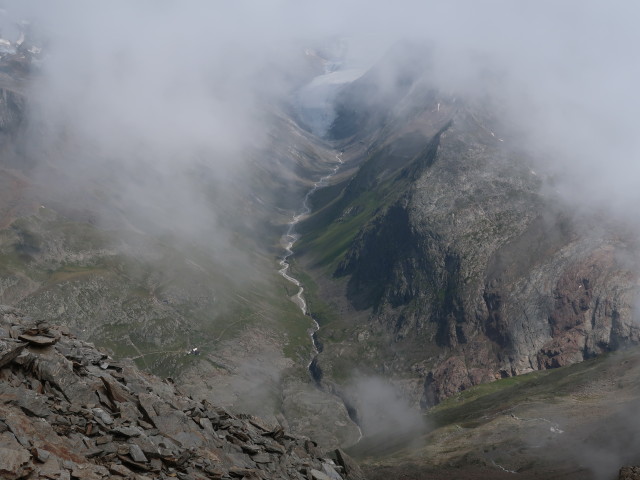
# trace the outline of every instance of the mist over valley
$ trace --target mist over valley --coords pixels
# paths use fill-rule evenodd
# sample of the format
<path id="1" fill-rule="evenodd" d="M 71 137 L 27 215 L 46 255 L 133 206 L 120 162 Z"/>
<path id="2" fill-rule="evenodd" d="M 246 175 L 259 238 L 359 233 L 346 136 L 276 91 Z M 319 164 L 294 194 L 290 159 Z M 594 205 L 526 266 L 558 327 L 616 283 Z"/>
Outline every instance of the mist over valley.
<path id="1" fill-rule="evenodd" d="M 636 478 L 640 457 L 638 422 L 640 325 L 638 321 L 639 267 L 637 85 L 635 6 L 588 1 L 517 3 L 506 1 L 384 2 L 155 2 L 0 2 L 0 473 L 3 478 L 278 478 L 352 480 L 387 478 Z"/>

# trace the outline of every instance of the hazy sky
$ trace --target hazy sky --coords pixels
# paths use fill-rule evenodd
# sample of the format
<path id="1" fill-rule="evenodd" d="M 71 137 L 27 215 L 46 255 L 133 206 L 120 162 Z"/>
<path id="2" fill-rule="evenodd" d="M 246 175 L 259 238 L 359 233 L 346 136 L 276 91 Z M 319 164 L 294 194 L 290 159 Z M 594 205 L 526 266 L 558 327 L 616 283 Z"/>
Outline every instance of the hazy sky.
<path id="1" fill-rule="evenodd" d="M 303 65 L 301 48 L 318 44 L 328 37 L 347 37 L 349 66 L 370 66 L 389 46 L 406 37 L 435 44 L 435 79 L 446 92 L 472 92 L 478 88 L 479 72 L 488 68 L 500 73 L 501 82 L 486 86 L 512 122 L 528 133 L 529 140 L 556 172 L 568 197 L 580 199 L 580 204 L 609 205 L 622 212 L 640 197 L 636 184 L 640 143 L 636 118 L 640 103 L 636 88 L 640 82 L 639 37 L 635 22 L 640 12 L 637 2 L 488 0 L 482 1 L 335 1 L 317 2 L 296 0 L 240 1 L 13 1 L 2 3 L 17 18 L 30 18 L 48 40 L 41 78 L 33 85 L 39 115 L 47 121 L 50 135 L 39 140 L 53 142 L 63 131 L 93 153 L 60 156 L 61 167 L 101 176 L 106 168 L 123 172 L 115 177 L 128 203 L 162 212 L 168 190 L 174 210 L 194 212 L 180 217 L 186 230 L 191 217 L 196 228 L 207 216 L 215 223 L 215 213 L 199 209 L 202 201 L 189 185 L 193 169 L 205 164 L 222 174 L 241 163 L 243 149 L 259 144 L 265 131 L 263 105 L 289 96 Z M 152 168 L 156 177 L 147 189 L 135 176 Z"/>

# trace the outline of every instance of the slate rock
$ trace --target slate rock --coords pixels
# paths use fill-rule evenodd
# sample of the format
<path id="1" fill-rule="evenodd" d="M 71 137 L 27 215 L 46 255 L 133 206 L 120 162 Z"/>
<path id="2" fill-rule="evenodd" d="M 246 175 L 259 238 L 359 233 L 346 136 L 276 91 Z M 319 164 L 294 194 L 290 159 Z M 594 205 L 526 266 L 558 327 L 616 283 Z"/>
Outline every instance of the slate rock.
<path id="1" fill-rule="evenodd" d="M 102 475 L 98 474 L 94 466 L 90 465 L 77 465 L 72 469 L 71 474 L 72 478 L 80 480 L 102 480 Z"/>
<path id="2" fill-rule="evenodd" d="M 93 408 L 92 411 L 96 419 L 100 420 L 103 424 L 107 425 L 111 425 L 114 421 L 112 417 L 106 412 L 101 408 Z"/>
<path id="3" fill-rule="evenodd" d="M 1 341 L 0 344 L 0 368 L 2 368 L 9 364 L 19 356 L 27 345 L 13 342 Z"/>
<path id="4" fill-rule="evenodd" d="M 261 448 L 255 445 L 248 444 L 244 444 L 241 446 L 242 450 L 251 455 L 254 455 L 259 453 L 263 450 Z"/>
<path id="5" fill-rule="evenodd" d="M 48 346 L 53 345 L 59 340 L 54 337 L 45 336 L 41 335 L 35 335 L 23 334 L 19 335 L 18 339 L 27 342 L 31 345 L 39 347 L 44 347 Z"/>
<path id="6" fill-rule="evenodd" d="M 145 414 L 146 418 L 148 419 L 155 425 L 154 419 L 157 417 L 153 404 L 160 399 L 156 396 L 151 394 L 143 393 L 138 395 L 138 400 L 141 411 Z"/>
<path id="7" fill-rule="evenodd" d="M 105 435 L 103 436 L 97 437 L 95 441 L 96 445 L 101 445 L 110 443 L 113 439 L 111 435 Z"/>
<path id="8" fill-rule="evenodd" d="M 311 479 L 314 480 L 333 480 L 328 475 L 322 472 L 315 469 L 311 469 L 310 471 Z"/>
<path id="9" fill-rule="evenodd" d="M 34 448 L 30 451 L 34 459 L 41 463 L 45 463 L 49 458 L 51 454 L 46 450 L 45 450 L 38 448 Z"/>
<path id="10" fill-rule="evenodd" d="M 4 480 L 12 480 L 26 477 L 33 469 L 33 465 L 30 465 L 31 454 L 26 450 L 22 448 L 14 449 L 0 448 L 0 477 Z"/>
<path id="11" fill-rule="evenodd" d="M 640 480 L 640 467 L 636 466 L 627 466 L 621 468 L 619 472 L 618 480 Z"/>
<path id="12" fill-rule="evenodd" d="M 129 457 L 122 455 L 117 455 L 121 462 L 127 466 L 135 470 L 147 471 L 151 470 L 149 466 L 145 464 L 140 462 L 136 462 L 132 459 Z"/>
<path id="13" fill-rule="evenodd" d="M 102 480 L 120 478 L 143 480 L 177 478 L 188 480 L 239 478 L 271 480 L 310 480 L 305 475 L 312 469 L 322 473 L 322 463 L 304 449 L 316 451 L 317 446 L 301 437 L 290 435 L 280 427 L 275 428 L 253 417 L 232 414 L 205 401 L 198 403 L 180 393 L 174 385 L 142 373 L 131 365 L 124 366 L 118 374 L 109 366 L 106 370 L 98 366 L 106 357 L 88 343 L 58 334 L 59 340 L 52 348 L 24 348 L 11 363 L 11 367 L 0 370 L 0 479 L 45 478 L 52 480 Z M 17 342 L 5 337 L 11 329 L 0 327 L 0 354 L 16 347 Z M 41 330 L 28 330 L 16 324 L 15 335 L 43 335 Z M 5 321 L 0 312 L 0 326 Z"/>
<path id="14" fill-rule="evenodd" d="M 252 461 L 258 464 L 263 464 L 270 463 L 273 461 L 269 455 L 264 453 L 260 453 L 251 457 Z"/>
<path id="15" fill-rule="evenodd" d="M 27 420 L 15 414 L 8 415 L 4 420 L 10 431 L 21 445 L 24 447 L 29 448 L 31 447 L 29 436 L 25 428 L 28 424 Z"/>
<path id="16" fill-rule="evenodd" d="M 130 402 L 132 399 L 131 395 L 126 391 L 124 387 L 117 382 L 103 376 L 99 378 L 102 382 L 108 397 L 114 403 L 123 403 Z"/>
<path id="17" fill-rule="evenodd" d="M 139 446 L 134 443 L 133 443 L 129 445 L 129 454 L 134 461 L 138 463 L 147 463 L 148 461 L 142 450 Z"/>
<path id="18" fill-rule="evenodd" d="M 254 478 L 254 477 L 257 473 L 254 469 L 250 469 L 238 467 L 231 467 L 228 472 L 230 476 L 235 477 L 244 478 L 242 477 Z"/>
<path id="19" fill-rule="evenodd" d="M 17 403 L 22 410 L 29 415 L 41 418 L 46 418 L 53 414 L 48 407 L 46 402 L 47 398 L 31 390 L 21 390 L 21 394 L 17 398 Z"/>
<path id="20" fill-rule="evenodd" d="M 325 462 L 322 463 L 322 468 L 325 474 L 332 480 L 342 480 L 342 476 L 335 470 L 334 466 L 329 463 Z"/>
<path id="21" fill-rule="evenodd" d="M 287 451 L 286 450 L 282 445 L 275 443 L 269 443 L 264 445 L 264 447 L 267 452 L 274 453 L 283 454 Z"/>
<path id="22" fill-rule="evenodd" d="M 337 449 L 334 451 L 336 458 L 338 466 L 339 465 L 344 469 L 345 475 L 347 480 L 366 480 L 364 475 L 358 464 L 341 449 Z"/>
<path id="23" fill-rule="evenodd" d="M 111 428 L 111 433 L 117 434 L 126 437 L 137 437 L 143 434 L 141 429 L 137 427 L 125 426 L 118 426 L 112 429 Z"/>
<path id="24" fill-rule="evenodd" d="M 133 472 L 129 469 L 123 465 L 112 463 L 108 468 L 109 472 L 127 478 L 132 478 L 133 476 Z"/>

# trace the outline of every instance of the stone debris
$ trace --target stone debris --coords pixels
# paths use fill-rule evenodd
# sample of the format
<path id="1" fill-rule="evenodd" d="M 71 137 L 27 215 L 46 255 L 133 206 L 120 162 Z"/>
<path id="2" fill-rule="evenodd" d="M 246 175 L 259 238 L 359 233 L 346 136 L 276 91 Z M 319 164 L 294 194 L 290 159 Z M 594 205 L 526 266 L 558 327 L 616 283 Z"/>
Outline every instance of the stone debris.
<path id="1" fill-rule="evenodd" d="M 627 466 L 621 468 L 619 472 L 618 480 L 640 480 L 640 466 Z"/>
<path id="2" fill-rule="evenodd" d="M 0 479 L 27 479 L 74 480 L 161 479 L 199 480 L 210 479 L 232 479 L 365 480 L 355 462 L 340 450 L 324 453 L 308 438 L 291 434 L 282 427 L 248 415 L 237 416 L 206 401 L 198 402 L 179 393 L 173 384 L 139 371 L 132 363 L 115 361 L 89 343 L 78 340 L 65 328 L 34 322 L 13 308 L 0 306 Z"/>

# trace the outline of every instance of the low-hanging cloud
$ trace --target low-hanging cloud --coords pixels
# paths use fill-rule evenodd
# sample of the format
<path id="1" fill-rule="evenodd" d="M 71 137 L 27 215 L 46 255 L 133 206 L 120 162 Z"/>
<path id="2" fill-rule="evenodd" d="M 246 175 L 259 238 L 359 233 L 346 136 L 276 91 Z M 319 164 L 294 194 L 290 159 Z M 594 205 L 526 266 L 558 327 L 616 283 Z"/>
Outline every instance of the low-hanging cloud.
<path id="1" fill-rule="evenodd" d="M 215 220 L 215 215 L 190 184 L 203 166 L 222 177 L 242 163 L 244 149 L 258 146 L 265 137 L 265 105 L 292 98 L 304 68 L 302 49 L 336 36 L 347 40 L 346 66 L 367 68 L 393 44 L 406 38 L 434 45 L 432 78 L 445 92 L 490 94 L 508 123 L 516 126 L 540 153 L 552 173 L 562 179 L 566 196 L 622 211 L 639 196 L 635 187 L 640 147 L 634 120 L 640 101 L 634 91 L 640 76 L 640 66 L 634 61 L 638 35 L 633 22 L 640 8 L 631 2 L 607 5 L 594 1 L 520 3 L 503 0 L 436 2 L 405 0 L 398 2 L 317 2 L 282 0 L 263 2 L 155 2 L 144 0 L 135 2 L 81 2 L 7 1 L 3 5 L 13 18 L 29 18 L 47 44 L 41 70 L 33 85 L 34 111 L 42 123 L 35 134 L 42 151 L 61 168 L 119 183 L 124 204 L 141 206 L 142 217 L 164 208 L 163 198 L 172 198 L 171 207 L 185 232 Z M 156 178 L 148 183 L 146 173 L 152 171 Z"/>
<path id="2" fill-rule="evenodd" d="M 30 83 L 30 113 L 25 152 L 37 164 L 34 175 L 59 204 L 79 204 L 104 213 L 99 220 L 110 221 L 121 213 L 128 223 L 144 230 L 191 239 L 202 239 L 225 259 L 233 232 L 220 224 L 220 205 L 226 202 L 229 185 L 237 186 L 246 165 L 247 152 L 259 150 L 266 142 L 268 110 L 286 97 L 305 72 L 305 59 L 301 47 L 279 32 L 272 11 L 258 4 L 251 8 L 255 17 L 248 18 L 239 4 L 195 1 L 186 6 L 175 2 L 115 2 L 8 2 L 5 23 L 10 27 L 16 19 L 27 18 L 43 48 L 43 57 Z"/>
<path id="3" fill-rule="evenodd" d="M 406 398 L 398 391 L 396 387 L 380 377 L 368 375 L 358 375 L 356 379 L 347 389 L 348 396 L 354 399 L 358 422 L 364 436 L 374 436 L 391 432 L 398 436 L 410 433 L 415 435 L 426 431 L 426 423 L 422 415 L 416 410 L 412 408 Z"/>
<path id="4" fill-rule="evenodd" d="M 632 213 L 640 197 L 640 136 L 638 130 L 640 67 L 637 57 L 640 33 L 636 26 L 640 5 L 633 2 L 607 3 L 591 0 L 517 2 L 510 0 L 395 1 L 367 0 L 313 2 L 308 0 L 226 1 L 30 1 L 18 0 L 1 2 L 7 13 L 2 34 L 10 35 L 13 20 L 27 18 L 44 43 L 43 60 L 31 83 L 32 115 L 28 154 L 37 159 L 41 182 L 68 203 L 82 197 L 80 191 L 103 192 L 96 199 L 124 212 L 131 223 L 146 223 L 151 230 L 207 240 L 220 257 L 226 257 L 231 235 L 220 223 L 219 204 L 228 200 L 213 191 L 244 175 L 246 150 L 259 149 L 268 139 L 268 111 L 273 105 L 291 100 L 310 77 L 303 48 L 322 44 L 328 38 L 346 38 L 345 66 L 369 68 L 393 45 L 405 39 L 432 45 L 430 80 L 446 94 L 490 96 L 504 123 L 519 131 L 524 149 L 532 150 L 562 196 L 577 208 L 604 209 L 640 225 Z M 414 428 L 420 418 L 380 379 L 362 379 L 351 393 L 362 400 L 359 411 L 366 435 L 390 429 Z"/>

